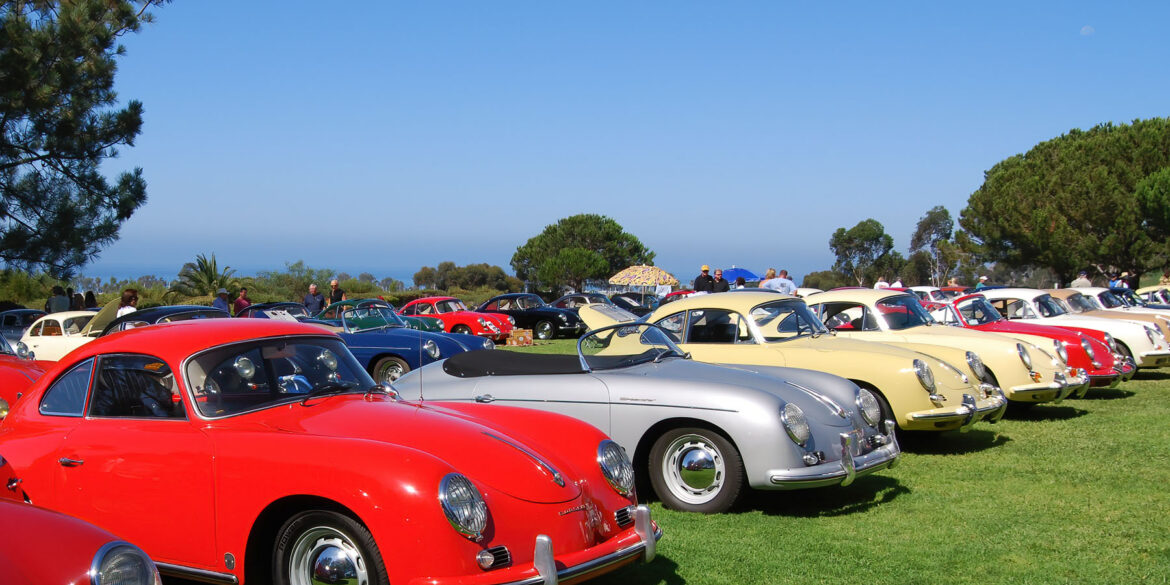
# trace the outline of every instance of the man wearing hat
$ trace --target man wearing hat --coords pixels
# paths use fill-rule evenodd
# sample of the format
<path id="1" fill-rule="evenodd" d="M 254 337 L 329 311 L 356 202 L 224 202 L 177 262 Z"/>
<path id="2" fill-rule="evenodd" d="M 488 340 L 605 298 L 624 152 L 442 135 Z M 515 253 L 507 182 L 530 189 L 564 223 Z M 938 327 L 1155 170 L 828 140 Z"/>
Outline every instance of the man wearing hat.
<path id="1" fill-rule="evenodd" d="M 713 292 L 714 286 L 714 278 L 709 273 L 710 267 L 705 264 L 701 266 L 701 274 L 694 279 L 693 286 L 693 290 L 696 292 Z"/>
<path id="2" fill-rule="evenodd" d="M 1078 277 L 1070 283 L 1070 287 L 1075 288 L 1085 288 L 1093 286 L 1091 282 L 1087 275 L 1087 271 L 1083 270 L 1078 273 Z"/>
<path id="3" fill-rule="evenodd" d="M 978 280 L 978 284 L 975 286 L 975 290 L 979 290 L 985 288 L 986 288 L 988 279 L 987 275 L 981 275 Z"/>
<path id="4" fill-rule="evenodd" d="M 217 291 L 217 297 L 213 302 L 212 306 L 222 310 L 230 315 L 230 311 L 228 301 L 228 291 L 224 288 L 219 288 Z"/>

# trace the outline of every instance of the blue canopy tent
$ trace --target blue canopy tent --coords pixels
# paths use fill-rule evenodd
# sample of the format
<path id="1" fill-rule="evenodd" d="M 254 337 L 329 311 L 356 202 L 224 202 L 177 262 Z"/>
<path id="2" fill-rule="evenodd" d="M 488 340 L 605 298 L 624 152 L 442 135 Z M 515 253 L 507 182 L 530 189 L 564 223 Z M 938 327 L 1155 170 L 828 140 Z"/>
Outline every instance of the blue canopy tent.
<path id="1" fill-rule="evenodd" d="M 761 281 L 761 277 L 747 269 L 733 266 L 731 268 L 723 269 L 723 278 L 733 283 L 737 278 L 742 277 L 744 278 L 745 282 L 757 282 Z"/>

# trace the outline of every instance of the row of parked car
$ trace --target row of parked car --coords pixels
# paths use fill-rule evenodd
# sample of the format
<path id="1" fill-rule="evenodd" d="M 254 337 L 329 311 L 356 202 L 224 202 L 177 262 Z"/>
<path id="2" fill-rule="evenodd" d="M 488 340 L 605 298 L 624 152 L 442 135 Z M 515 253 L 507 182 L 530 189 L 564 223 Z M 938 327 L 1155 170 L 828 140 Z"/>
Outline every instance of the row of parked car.
<path id="1" fill-rule="evenodd" d="M 93 523 L 106 531 L 71 555 L 72 541 L 54 538 L 53 559 L 85 559 L 110 582 L 157 583 L 159 572 L 214 583 L 550 583 L 587 578 L 631 562 L 652 560 L 662 532 L 636 494 L 647 487 L 670 509 L 715 513 L 731 508 L 748 491 L 847 486 L 858 477 L 895 467 L 900 455 L 898 432 L 962 430 L 999 420 L 1009 404 L 1053 402 L 1122 383 L 1138 369 L 1170 365 L 1170 350 L 1163 331 L 1170 314 L 1156 308 L 1115 310 L 1123 318 L 1066 314 L 1097 296 L 1058 298 L 1045 290 L 993 289 L 951 297 L 936 291 L 846 289 L 803 292 L 803 298 L 756 290 L 688 296 L 638 316 L 608 302 L 584 303 L 560 334 L 579 336 L 573 356 L 493 351 L 496 335 L 521 321 L 505 311 L 522 307 L 526 295 L 501 295 L 479 308 L 498 311 L 482 332 L 452 318 L 439 333 L 404 321 L 464 312 L 455 298 L 420 299 L 398 311 L 382 301 L 357 301 L 310 316 L 297 303 L 258 304 L 234 319 L 209 307 L 157 307 L 110 319 L 109 307 L 87 315 L 50 314 L 33 324 L 40 336 L 86 339 L 50 362 L 43 346 L 0 347 L 0 498 L 27 502 Z M 46 334 L 47 319 L 56 320 L 62 335 Z"/>

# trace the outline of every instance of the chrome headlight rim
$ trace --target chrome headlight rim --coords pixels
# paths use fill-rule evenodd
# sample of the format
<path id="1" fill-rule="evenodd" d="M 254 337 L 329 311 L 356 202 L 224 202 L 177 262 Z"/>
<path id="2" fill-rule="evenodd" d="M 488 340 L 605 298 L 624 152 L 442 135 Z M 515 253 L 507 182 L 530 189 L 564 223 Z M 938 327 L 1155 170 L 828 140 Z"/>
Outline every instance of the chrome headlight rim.
<path id="1" fill-rule="evenodd" d="M 976 377 L 980 382 L 990 383 L 990 379 L 986 366 L 979 355 L 972 351 L 966 351 L 965 358 L 969 366 Z"/>
<path id="2" fill-rule="evenodd" d="M 1148 326 L 1144 326 L 1145 331 L 1146 335 L 1149 340 L 1151 344 L 1155 345 L 1157 344 L 1154 329 Z"/>
<path id="3" fill-rule="evenodd" d="M 479 491 L 471 481 L 462 474 L 453 472 L 446 475 L 440 481 L 438 494 L 442 510 L 450 525 L 455 531 L 468 538 L 477 541 L 481 539 L 487 524 L 487 506 Z"/>
<path id="4" fill-rule="evenodd" d="M 628 497 L 633 495 L 635 487 L 634 468 L 625 450 L 614 441 L 607 439 L 599 443 L 597 451 L 597 461 L 600 469 L 607 482 L 618 494 Z"/>
<path id="5" fill-rule="evenodd" d="M 1105 335 L 1106 344 L 1114 354 L 1120 353 L 1119 347 L 1114 337 L 1110 333 L 1106 332 Z"/>
<path id="6" fill-rule="evenodd" d="M 30 360 L 35 359 L 32 353 L 29 349 L 27 345 L 22 341 L 18 341 L 15 348 L 17 354 L 19 358 Z"/>
<path id="7" fill-rule="evenodd" d="M 429 339 L 424 342 L 423 347 L 427 354 L 433 359 L 439 359 L 441 356 L 441 352 L 438 347 L 436 343 L 432 340 Z"/>
<path id="8" fill-rule="evenodd" d="M 144 585 L 159 585 L 161 581 L 155 564 L 144 551 L 132 544 L 124 541 L 111 541 L 99 548 L 93 559 L 89 573 L 91 585 L 102 585 L 108 583 L 140 583 Z M 109 573 L 114 571 L 117 563 L 124 559 L 138 562 L 137 575 L 125 575 L 115 579 Z M 126 576 L 136 580 L 126 580 Z"/>
<path id="9" fill-rule="evenodd" d="M 4 398 L 0 397 L 0 420 L 6 417 L 10 411 L 10 405 Z M 0 465 L 4 464 L 3 463 L 3 459 L 4 458 L 0 457 Z"/>
<path id="10" fill-rule="evenodd" d="M 860 388 L 855 403 L 862 418 L 870 427 L 877 428 L 881 421 L 881 410 L 880 405 L 876 397 L 868 389 Z"/>
<path id="11" fill-rule="evenodd" d="M 1069 358 L 1067 349 L 1062 341 L 1058 339 L 1054 339 L 1053 342 L 1055 351 L 1057 356 L 1060 360 L 1062 365 L 1068 365 Z"/>
<path id="12" fill-rule="evenodd" d="M 482 342 L 483 349 L 488 350 L 493 350 L 496 346 L 494 342 L 490 339 L 484 338 Z"/>
<path id="13" fill-rule="evenodd" d="M 1017 352 L 1022 362 L 1029 371 L 1033 370 L 1033 365 L 1032 360 L 1030 354 L 1026 348 L 1022 343 L 1017 343 L 1016 346 Z"/>
<path id="14" fill-rule="evenodd" d="M 477 323 L 483 328 L 487 329 L 487 322 L 484 318 L 480 317 L 476 319 Z"/>
<path id="15" fill-rule="evenodd" d="M 929 365 L 924 361 L 920 359 L 915 359 L 912 363 L 914 371 L 920 383 L 924 389 L 933 394 L 936 388 L 935 379 L 932 371 Z"/>
<path id="16" fill-rule="evenodd" d="M 802 447 L 806 445 L 811 435 L 811 430 L 806 417 L 801 408 L 797 405 L 793 403 L 786 403 L 780 412 L 781 421 L 789 438 L 796 444 Z"/>

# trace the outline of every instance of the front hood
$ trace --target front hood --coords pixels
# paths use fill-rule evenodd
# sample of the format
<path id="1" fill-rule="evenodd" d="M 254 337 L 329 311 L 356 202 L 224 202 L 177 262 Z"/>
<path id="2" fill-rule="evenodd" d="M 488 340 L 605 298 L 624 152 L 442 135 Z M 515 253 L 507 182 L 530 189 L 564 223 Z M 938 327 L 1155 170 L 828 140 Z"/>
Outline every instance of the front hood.
<path id="1" fill-rule="evenodd" d="M 269 419 L 268 424 L 281 431 L 331 437 L 372 441 L 422 451 L 448 463 L 454 470 L 496 490 L 522 500 L 544 503 L 557 503 L 571 500 L 580 494 L 574 478 L 565 475 L 569 470 L 560 458 L 511 437 L 506 433 L 459 414 L 435 406 L 396 401 L 379 395 L 367 400 L 360 393 L 317 398 L 306 406 L 294 404 L 288 409 L 271 409 L 279 413 Z M 563 485 L 559 485 L 542 463 L 550 466 L 561 474 Z M 395 470 L 387 468 L 386 473 L 393 474 Z"/>
<path id="2" fill-rule="evenodd" d="M 1072 343 L 1079 343 L 1080 336 L 1070 330 L 1051 325 L 1044 325 L 1007 321 L 997 321 L 975 327 L 972 329 L 996 333 L 1032 335 L 1040 337 L 1055 338 Z"/>
<path id="3" fill-rule="evenodd" d="M 449 313 L 459 315 L 465 318 L 474 319 L 481 318 L 488 322 L 494 323 L 498 327 L 511 327 L 510 321 L 508 319 L 507 315 L 488 313 L 482 313 L 474 311 L 461 311 L 454 313 Z"/>

